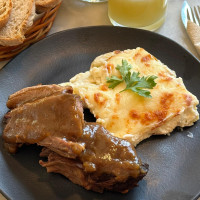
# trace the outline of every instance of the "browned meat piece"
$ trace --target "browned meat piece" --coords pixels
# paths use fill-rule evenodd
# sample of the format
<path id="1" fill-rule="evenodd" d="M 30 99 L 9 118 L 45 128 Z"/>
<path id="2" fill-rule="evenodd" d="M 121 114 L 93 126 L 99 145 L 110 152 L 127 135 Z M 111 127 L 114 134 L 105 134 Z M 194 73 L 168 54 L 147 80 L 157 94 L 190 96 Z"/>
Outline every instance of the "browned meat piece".
<path id="1" fill-rule="evenodd" d="M 47 162 L 39 161 L 42 166 L 47 168 L 47 172 L 52 172 L 59 173 L 65 176 L 70 180 L 75 183 L 80 185 L 89 190 L 92 190 L 98 192 L 102 192 L 106 190 L 116 191 L 124 193 L 130 189 L 137 185 L 138 181 L 142 179 L 146 174 L 148 170 L 148 166 L 141 163 L 136 154 L 134 146 L 129 143 L 128 141 L 117 138 L 113 136 L 105 129 L 100 125 L 96 123 L 87 123 L 84 129 L 83 134 L 78 140 L 79 143 L 85 144 L 85 149 L 76 159 L 72 159 L 66 158 L 61 156 L 56 153 L 46 149 L 41 153 L 41 156 L 49 157 Z"/>
<path id="2" fill-rule="evenodd" d="M 63 87 L 59 89 L 55 86 L 38 86 L 31 88 L 22 90 L 20 95 L 11 95 L 8 104 L 12 110 L 5 115 L 6 121 L 6 125 L 3 134 L 5 145 L 10 152 L 15 152 L 16 148 L 24 143 L 37 144 L 45 147 L 40 156 L 49 157 L 47 162 L 39 161 L 43 167 L 46 167 L 48 172 L 54 172 L 62 174 L 68 178 L 73 182 L 82 186 L 89 190 L 100 192 L 107 190 L 117 191 L 122 193 L 126 192 L 133 187 L 137 185 L 137 182 L 145 176 L 148 170 L 148 166 L 142 164 L 140 160 L 137 156 L 133 145 L 127 141 L 112 136 L 107 130 L 97 123 L 84 123 L 82 102 L 78 96 L 71 94 L 71 88 Z M 41 94 L 37 94 L 40 90 Z M 19 92 L 14 94 L 20 94 Z"/>
<path id="3" fill-rule="evenodd" d="M 76 142 L 68 141 L 64 138 L 53 136 L 49 136 L 39 142 L 38 141 L 38 145 L 48 147 L 48 148 L 62 156 L 69 158 L 75 158 L 83 152 L 85 148 L 85 144 Z"/>
<path id="4" fill-rule="evenodd" d="M 71 94 L 65 93 L 40 99 L 31 103 L 27 103 L 14 109 L 10 111 L 8 120 L 3 133 L 3 137 L 6 142 L 11 143 L 28 143 L 32 144 L 40 141 L 49 136 L 56 136 L 73 140 L 77 137 L 81 136 L 82 132 L 83 124 L 83 114 L 82 107 L 76 104 L 80 104 L 79 98 Z"/>
<path id="5" fill-rule="evenodd" d="M 39 85 L 25 88 L 21 90 L 20 90 L 13 94 L 9 96 L 7 103 L 7 107 L 11 109 L 15 108 L 23 104 L 30 102 L 32 102 L 39 99 L 50 96 L 54 94 L 57 94 L 64 90 L 66 94 L 67 93 L 71 93 L 73 92 L 72 87 L 68 86 L 67 87 L 63 87 L 58 85 L 54 85 L 54 84 L 52 85 Z"/>
<path id="6" fill-rule="evenodd" d="M 147 171 L 147 165 L 142 165 L 142 172 L 139 176 L 135 178 L 131 177 L 123 181 L 121 181 L 117 180 L 117 177 L 111 174 L 101 174 L 101 176 L 98 176 L 94 173 L 90 173 L 84 172 L 82 163 L 80 161 L 66 158 L 59 155 L 54 152 L 50 151 L 47 152 L 49 153 L 45 155 L 48 157 L 48 162 L 39 161 L 42 166 L 47 168 L 47 172 L 51 173 L 49 172 L 59 173 L 63 175 L 68 178 L 68 179 L 74 183 L 83 186 L 86 190 L 91 190 L 102 193 L 104 190 L 108 190 L 117 192 L 126 193 L 131 189 L 136 186 L 137 186 L 138 181 L 142 179 L 145 175 Z"/>
<path id="7" fill-rule="evenodd" d="M 53 140 L 52 137 L 55 137 L 55 142 L 58 137 L 63 140 L 61 144 L 66 144 L 61 146 L 57 146 L 58 151 L 62 152 L 64 148 L 68 149 L 72 145 L 71 151 L 76 153 L 81 151 L 85 148 L 80 144 L 73 145 L 68 140 L 74 141 L 78 137 L 82 135 L 84 123 L 83 116 L 83 110 L 81 102 L 78 96 L 72 94 L 66 93 L 64 88 L 64 91 L 60 91 L 60 93 L 27 103 L 17 107 L 6 114 L 7 123 L 3 132 L 3 138 L 6 143 L 7 149 L 10 149 L 11 152 L 14 152 L 13 144 L 18 143 L 16 144 L 27 143 L 31 144 L 36 143 L 49 146 L 55 149 L 56 147 L 54 142 L 54 146 L 48 144 Z M 70 156 L 75 157 L 76 156 L 71 154 Z M 69 150 L 64 152 L 70 152 Z M 11 144 L 9 148 L 9 143 Z"/>
<path id="8" fill-rule="evenodd" d="M 70 94 L 61 94 L 40 99 L 34 102 L 25 104 L 10 111 L 8 120 L 6 126 L 4 130 L 3 137 L 6 142 L 13 143 L 28 143 L 32 144 L 40 141 L 49 136 L 60 136 L 58 137 L 74 140 L 74 138 L 81 136 L 82 132 L 83 125 L 83 121 L 79 119 L 83 119 L 83 112 L 77 109 L 76 103 L 79 103 L 77 96 Z"/>
<path id="9" fill-rule="evenodd" d="M 7 150 L 9 152 L 15 154 L 13 153 L 17 153 L 16 152 L 19 146 L 20 147 L 24 144 L 20 144 L 14 143 L 15 144 L 7 143 L 5 141 L 4 146 Z"/>

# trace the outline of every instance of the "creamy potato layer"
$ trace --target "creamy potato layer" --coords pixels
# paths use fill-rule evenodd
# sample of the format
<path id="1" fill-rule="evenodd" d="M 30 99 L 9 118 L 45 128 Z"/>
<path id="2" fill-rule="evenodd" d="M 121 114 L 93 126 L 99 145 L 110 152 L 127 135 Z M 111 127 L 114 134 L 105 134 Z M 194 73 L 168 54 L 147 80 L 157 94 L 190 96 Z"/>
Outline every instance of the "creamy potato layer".
<path id="1" fill-rule="evenodd" d="M 96 58 L 92 63 L 89 71 L 78 74 L 69 81 L 71 82 L 62 84 L 63 85 L 69 84 L 74 88 L 74 93 L 80 95 L 86 105 L 94 115 L 99 123 L 101 124 L 114 135 L 118 137 L 127 139 L 131 141 L 136 145 L 143 140 L 155 134 L 169 134 L 177 126 L 183 127 L 193 125 L 193 123 L 199 119 L 199 115 L 197 109 L 198 102 L 197 98 L 186 89 L 181 78 L 176 78 L 175 72 L 170 69 L 145 50 L 141 48 L 122 51 L 116 51 L 102 55 Z M 127 60 L 128 63 L 132 65 L 131 72 L 139 72 L 141 76 L 149 76 L 154 75 L 158 77 L 155 81 L 157 84 L 154 88 L 150 90 L 152 98 L 145 98 L 129 90 L 123 92 L 119 92 L 125 88 L 125 83 L 122 83 L 113 89 L 108 88 L 108 84 L 106 81 L 106 77 L 110 77 L 113 75 L 120 77 L 120 73 L 116 69 L 117 65 L 121 65 L 122 60 Z"/>

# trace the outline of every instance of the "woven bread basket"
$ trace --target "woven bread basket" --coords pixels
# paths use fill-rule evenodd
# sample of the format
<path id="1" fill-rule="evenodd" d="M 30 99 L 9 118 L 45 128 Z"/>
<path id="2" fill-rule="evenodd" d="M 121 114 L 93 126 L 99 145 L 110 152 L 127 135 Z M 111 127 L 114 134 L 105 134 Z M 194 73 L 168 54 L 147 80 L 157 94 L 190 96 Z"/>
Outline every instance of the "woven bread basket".
<path id="1" fill-rule="evenodd" d="M 57 12 L 61 4 L 61 3 L 55 7 L 46 11 L 42 17 L 36 20 L 33 24 L 27 31 L 25 34 L 25 38 L 26 38 L 22 44 L 15 46 L 4 46 L 0 45 L 0 61 L 8 60 L 12 58 L 22 51 L 23 50 L 32 44 L 42 39 L 47 35 L 51 28 L 55 19 Z"/>

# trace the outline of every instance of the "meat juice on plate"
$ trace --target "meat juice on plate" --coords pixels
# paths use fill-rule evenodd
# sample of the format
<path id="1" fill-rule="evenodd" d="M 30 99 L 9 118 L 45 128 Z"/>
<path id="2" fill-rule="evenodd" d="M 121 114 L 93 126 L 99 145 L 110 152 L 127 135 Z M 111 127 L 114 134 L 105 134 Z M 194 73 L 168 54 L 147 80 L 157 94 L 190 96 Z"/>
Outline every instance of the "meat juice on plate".
<path id="1" fill-rule="evenodd" d="M 108 14 L 111 21 L 113 25 L 123 26 L 128 27 L 133 27 L 145 29 L 150 30 L 154 30 L 161 26 L 163 23 L 165 18 L 165 14 L 167 5 L 167 0 L 109 0 L 108 3 Z"/>

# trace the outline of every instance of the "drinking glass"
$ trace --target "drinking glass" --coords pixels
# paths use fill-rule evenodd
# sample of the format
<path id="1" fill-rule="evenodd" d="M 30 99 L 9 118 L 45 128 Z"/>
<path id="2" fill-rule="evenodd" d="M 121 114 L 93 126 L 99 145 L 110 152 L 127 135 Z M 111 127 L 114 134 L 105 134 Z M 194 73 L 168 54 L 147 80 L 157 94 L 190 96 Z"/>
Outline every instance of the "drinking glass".
<path id="1" fill-rule="evenodd" d="M 81 0 L 87 2 L 96 3 L 107 2 L 107 0 Z"/>
<path id="2" fill-rule="evenodd" d="M 110 20 L 113 25 L 118 26 L 131 27 L 144 29 L 149 30 L 153 30 L 151 31 L 158 29 L 163 23 L 165 19 L 165 15 L 167 6 L 167 0 L 108 0 L 108 13 Z"/>

